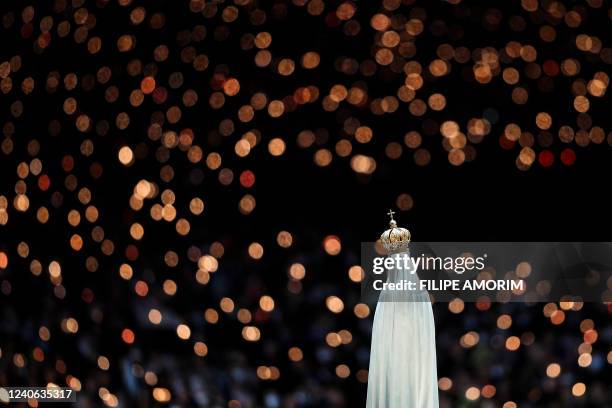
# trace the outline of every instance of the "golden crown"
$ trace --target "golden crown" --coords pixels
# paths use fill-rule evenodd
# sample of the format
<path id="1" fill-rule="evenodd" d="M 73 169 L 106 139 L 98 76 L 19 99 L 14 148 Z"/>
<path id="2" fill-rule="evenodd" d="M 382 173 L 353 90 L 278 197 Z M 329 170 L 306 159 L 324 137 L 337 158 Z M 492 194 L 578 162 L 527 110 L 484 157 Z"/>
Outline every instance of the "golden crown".
<path id="1" fill-rule="evenodd" d="M 396 222 L 392 216 L 396 213 L 389 209 L 390 222 L 389 223 L 390 228 L 381 234 L 380 240 L 383 246 L 387 251 L 391 252 L 395 252 L 407 249 L 411 239 L 411 235 L 409 230 L 404 228 L 398 227 Z"/>

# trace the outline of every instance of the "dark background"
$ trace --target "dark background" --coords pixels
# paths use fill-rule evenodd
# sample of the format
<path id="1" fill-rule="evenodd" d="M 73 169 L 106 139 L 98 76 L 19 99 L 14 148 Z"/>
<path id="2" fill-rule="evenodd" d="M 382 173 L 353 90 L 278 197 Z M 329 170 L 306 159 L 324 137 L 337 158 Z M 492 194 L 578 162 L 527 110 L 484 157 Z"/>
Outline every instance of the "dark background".
<path id="1" fill-rule="evenodd" d="M 0 118 L 4 135 L 15 147 L 0 154 L 0 193 L 8 199 L 9 223 L 0 227 L 0 250 L 8 255 L 8 267 L 0 270 L 0 385 L 42 385 L 52 381 L 65 385 L 67 373 L 80 379 L 82 406 L 100 406 L 100 386 L 117 395 L 123 406 L 155 406 L 150 386 L 129 371 L 136 365 L 158 373 L 158 386 L 169 388 L 179 406 L 196 406 L 192 378 L 207 392 L 211 406 L 226 406 L 233 399 L 245 406 L 266 406 L 266 395 L 276 395 L 287 407 L 363 406 L 366 387 L 354 374 L 367 368 L 371 319 L 358 320 L 351 311 L 359 299 L 359 286 L 347 278 L 348 267 L 359 263 L 360 242 L 375 240 L 387 226 L 387 213 L 401 193 L 409 193 L 415 202 L 410 211 L 398 211 L 396 218 L 418 241 L 609 241 L 612 222 L 609 180 L 612 168 L 610 143 L 580 147 L 559 141 L 555 131 L 564 123 L 577 128 L 570 87 L 574 79 L 558 75 L 547 93 L 538 88 L 538 80 L 520 79 L 529 92 L 529 102 L 519 107 L 510 98 L 511 89 L 498 75 L 486 86 L 469 78 L 473 63 L 453 62 L 450 76 L 426 80 L 417 98 L 440 92 L 447 98 L 447 109 L 414 118 L 403 102 L 396 113 L 376 116 L 367 108 L 343 104 L 334 112 L 323 111 L 320 101 L 334 84 L 365 83 L 370 99 L 395 94 L 406 75 L 379 66 L 374 76 L 346 75 L 333 68 L 339 56 L 370 60 L 376 41 L 369 21 L 375 13 L 426 15 L 424 32 L 415 39 L 417 54 L 412 58 L 426 67 L 442 42 L 473 49 L 488 46 L 500 50 L 512 39 L 538 48 L 538 62 L 574 57 L 582 63 L 579 77 L 589 80 L 596 71 L 611 72 L 600 57 L 575 49 L 576 34 L 599 36 L 606 48 L 610 33 L 607 4 L 598 9 L 581 2 L 563 2 L 567 10 L 578 9 L 586 22 L 574 29 L 546 14 L 544 4 L 533 14 L 522 9 L 519 1 L 495 4 L 504 18 L 495 29 L 482 24 L 489 1 L 406 3 L 394 11 L 384 11 L 381 2 L 358 2 L 355 18 L 363 27 L 358 36 L 348 38 L 330 16 L 341 2 L 328 2 L 322 16 L 313 16 L 289 2 L 252 2 L 240 7 L 237 21 L 225 23 L 218 14 L 233 3 L 222 1 L 213 17 L 191 12 L 186 1 L 135 1 L 124 7 L 115 2 L 36 2 L 32 22 L 22 21 L 26 3 L 13 1 L 0 4 L 3 21 L 0 63 L 19 55 L 22 67 L 11 75 L 13 88 L 0 96 Z M 470 303 L 462 314 L 451 314 L 446 303 L 434 305 L 438 334 L 438 374 L 453 379 L 454 388 L 440 394 L 442 406 L 500 406 L 511 399 L 521 406 L 609 406 L 610 342 L 609 307 L 588 303 L 580 312 L 568 312 L 566 323 L 554 327 L 542 313 L 542 305 L 496 305 L 483 313 Z M 417 166 L 408 147 L 397 161 L 385 157 L 385 146 L 413 129 L 422 132 L 425 121 L 457 120 L 463 131 L 469 118 L 482 116 L 486 109 L 495 109 L 500 118 L 477 148 L 476 159 L 457 167 L 449 164 L 439 134 L 422 136 L 432 158 L 428 166 Z M 234 181 L 226 187 L 204 163 L 190 163 L 182 150 L 172 149 L 168 163 L 159 163 L 154 154 L 161 144 L 146 137 L 155 113 L 180 105 L 183 114 L 178 124 L 162 123 L 163 130 L 194 129 L 194 144 L 223 155 L 223 167 L 234 171 Z M 514 165 L 521 147 L 505 150 L 498 144 L 505 125 L 513 121 L 536 136 L 535 115 L 542 110 L 552 115 L 555 162 L 549 169 L 536 163 L 525 172 Z M 342 120 L 351 115 L 375 131 L 369 144 L 353 143 L 353 153 L 367 154 L 377 160 L 377 170 L 370 176 L 358 175 L 350 168 L 350 159 L 335 155 L 330 166 L 320 168 L 312 160 L 317 148 L 331 149 L 343 137 Z M 185 238 L 177 234 L 172 223 L 154 222 L 148 214 L 152 199 L 137 213 L 127 203 L 136 183 L 143 178 L 175 191 L 178 216 L 190 219 L 191 231 Z M 317 85 L 321 98 L 273 120 L 262 110 L 251 123 L 240 124 L 235 113 L 258 90 L 277 100 L 291 94 L 298 86 Z M 320 67 L 309 72 L 297 66 L 294 74 L 283 78 L 271 68 L 257 68 L 253 62 L 256 50 L 240 49 L 242 35 L 271 32 L 273 58 L 299 58 L 307 50 L 321 54 Z M 144 74 L 129 76 L 125 65 L 134 58 L 153 65 L 157 84 L 170 91 L 166 102 L 157 105 L 148 95 L 140 108 L 129 105 L 129 92 L 139 87 Z M 223 296 L 252 311 L 263 340 L 246 343 L 234 311 L 212 326 L 203 320 L 203 310 L 217 306 Z M 31 208 L 23 214 L 13 208 L 18 163 L 40 157 L 52 187 L 41 192 L 34 174 L 25 179 Z M 185 256 L 192 244 L 206 253 L 212 242 L 221 242 L 226 250 L 208 286 L 198 285 L 193 276 L 198 267 Z M 93 225 L 85 221 L 76 192 L 83 186 L 90 188 L 106 237 L 116 245 L 112 256 L 105 256 L 90 236 Z M 583 319 L 592 319 L 601 336 L 592 351 L 604 359 L 602 367 L 580 368 L 576 362 L 582 337 L 579 326 Z M 193 339 L 179 340 L 173 329 L 154 329 L 145 320 L 150 303 L 190 324 Z M 242 90 L 219 110 L 208 105 L 214 72 L 239 79 Z M 95 56 L 74 41 L 74 12 L 83 6 L 90 13 L 88 38 L 99 35 L 104 44 Z M 610 132 L 609 95 L 590 99 L 592 124 Z M 49 72 L 76 73 L 80 82 L 73 91 L 45 89 Z M 261 141 L 245 159 L 234 155 L 234 145 L 244 132 L 254 128 L 261 132 Z M 46 274 L 49 261 L 60 261 L 67 295 L 58 300 Z M 299 295 L 288 292 L 287 267 L 298 260 L 308 272 Z M 130 243 L 140 250 L 132 281 L 126 283 L 117 273 Z M 499 346 L 500 337 L 533 333 L 536 343 L 512 353 Z M 179 55 L 187 45 L 210 57 L 208 69 L 199 73 Z M 468 386 L 496 385 L 497 393 L 492 400 L 467 401 L 463 395 Z M 333 350 L 324 343 L 326 332 L 350 329 L 353 343 Z M 147 152 L 128 168 L 119 163 L 116 152 L 124 144 Z M 35 46 L 43 16 L 54 18 L 50 44 L 42 51 Z M 306 150 L 297 146 L 294 139 L 304 128 L 328 134 Z M 105 65 L 113 72 L 110 82 L 85 89 L 83 80 Z M 208 33 L 202 42 L 180 43 L 176 35 L 203 23 Z M 337 235 L 342 241 L 342 253 L 334 258 L 324 253 L 321 242 L 328 235 Z M 260 381 L 254 374 L 259 365 L 275 365 L 282 372 L 279 381 Z M 430 32 L 434 20 L 464 31 L 458 39 Z M 272 137 L 282 137 L 288 146 L 284 155 L 272 158 L 265 147 Z M 457 340 L 470 329 L 482 336 L 478 347 L 463 350 Z M 325 308 L 325 298 L 334 293 L 345 301 L 345 312 L 335 315 Z M 238 210 L 238 200 L 248 192 L 258 200 L 254 212 L 246 216 Z M 123 34 L 134 34 L 137 46 L 128 53 L 117 52 L 116 39 Z M 551 24 L 558 30 L 555 42 L 543 43 L 536 35 L 543 24 Z M 207 204 L 201 217 L 189 215 L 188 204 L 193 196 L 201 196 Z M 249 259 L 246 247 L 256 240 L 266 248 L 261 262 Z M 80 322 L 75 336 L 61 332 L 60 321 L 69 315 Z M 258 309 L 258 298 L 265 293 L 275 298 L 276 308 L 271 314 Z M 95 128 L 82 133 L 73 125 L 80 112 L 89 115 Z M 129 12 L 140 5 L 147 10 L 145 21 L 137 27 L 129 23 Z M 181 104 L 182 93 L 189 88 L 198 91 L 199 103 L 188 109 Z M 496 329 L 495 321 L 501 312 L 513 315 L 514 325 L 506 332 Z M 239 184 L 238 175 L 247 168 L 256 174 L 255 186 L 247 189 Z M 136 243 L 129 235 L 129 227 L 136 220 L 145 226 L 145 237 Z M 79 101 L 77 115 L 65 115 L 61 105 L 70 95 Z M 290 231 L 294 243 L 286 250 L 275 244 L 280 230 Z M 169 298 L 160 289 L 165 278 L 177 281 L 178 295 Z M 175 269 L 163 264 L 163 254 L 174 249 L 182 259 Z M 217 133 L 221 120 L 234 119 L 236 130 L 228 137 Z M 301 346 L 305 360 L 294 364 L 287 359 L 288 347 Z M 558 154 L 568 147 L 577 152 L 576 164 L 565 166 Z M 547 379 L 545 369 L 553 361 L 563 365 L 560 379 Z M 171 49 L 167 60 L 155 63 L 152 52 L 162 43 Z M 85 238 L 83 251 L 72 251 L 68 239 L 76 231 Z M 149 283 L 149 296 L 140 298 L 132 290 L 137 278 Z M 160 167 L 171 164 L 176 174 L 170 184 L 159 180 Z M 571 386 L 579 380 L 587 385 L 587 394 L 579 399 L 571 397 Z M 50 221 L 43 225 L 36 220 L 35 209 L 44 205 L 51 211 Z M 173 90 L 166 82 L 173 71 L 184 74 L 183 86 Z M 69 210 L 79 209 L 82 223 L 74 229 L 65 221 Z M 195 356 L 191 344 L 202 339 L 210 350 L 205 358 Z M 507 20 L 515 14 L 524 17 L 525 30 L 510 30 Z M 131 124 L 123 131 L 113 124 L 118 113 L 128 112 Z M 248 16 L 259 8 L 267 14 L 266 22 L 255 27 Z M 94 154 L 86 157 L 78 151 L 86 137 L 95 142 Z M 121 341 L 120 333 L 127 326 L 137 334 L 133 346 Z M 161 29 L 150 28 L 149 19 L 155 13 L 163 13 L 166 22 Z M 42 261 L 44 273 L 37 278 L 28 271 L 32 258 Z M 103 94 L 113 84 L 121 91 L 117 102 L 109 103 Z M 342 362 L 351 368 L 350 378 L 339 379 L 333 369 Z M 72 31 L 64 39 L 57 36 L 57 24 L 70 20 Z M 112 369 L 102 372 L 95 363 L 99 354 L 109 357 Z M 31 76 L 36 84 L 32 93 L 24 95 L 20 82 Z M 100 265 L 96 273 L 85 270 L 86 257 L 95 256 Z M 36 333 L 42 324 L 52 331 L 51 341 L 41 341 Z M 76 191 L 66 189 L 65 178 L 71 173 L 79 179 Z M 66 172 L 61 164 L 67 154 L 75 159 L 74 171 Z M 17 352 L 27 357 L 25 368 L 16 367 L 12 358 Z M 16 252 L 18 243 L 27 242 L 30 253 L 23 259 Z M 35 346 L 45 351 L 43 362 L 31 359 Z M 91 164 L 102 165 L 102 177 L 91 177 Z M 41 150 L 32 156 L 26 146 L 35 139 Z M 83 301 L 84 289 L 94 292 L 94 301 Z M 57 372 L 57 359 L 66 362 L 66 373 Z M 107 124 L 108 132 L 96 132 L 95 126 Z M 524 62 L 511 63 L 522 73 Z"/>

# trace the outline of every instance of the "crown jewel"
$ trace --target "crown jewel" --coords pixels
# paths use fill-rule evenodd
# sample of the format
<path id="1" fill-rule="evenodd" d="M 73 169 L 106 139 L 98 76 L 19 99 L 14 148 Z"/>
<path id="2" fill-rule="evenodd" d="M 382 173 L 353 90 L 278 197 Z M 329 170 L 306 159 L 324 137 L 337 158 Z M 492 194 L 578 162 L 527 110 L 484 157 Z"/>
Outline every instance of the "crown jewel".
<path id="1" fill-rule="evenodd" d="M 393 217 L 394 213 L 391 209 L 387 215 L 390 215 L 389 229 L 382 233 L 380 239 L 384 248 L 390 252 L 396 252 L 401 250 L 408 249 L 408 245 L 410 241 L 411 237 L 409 230 L 397 226 L 397 224 Z"/>

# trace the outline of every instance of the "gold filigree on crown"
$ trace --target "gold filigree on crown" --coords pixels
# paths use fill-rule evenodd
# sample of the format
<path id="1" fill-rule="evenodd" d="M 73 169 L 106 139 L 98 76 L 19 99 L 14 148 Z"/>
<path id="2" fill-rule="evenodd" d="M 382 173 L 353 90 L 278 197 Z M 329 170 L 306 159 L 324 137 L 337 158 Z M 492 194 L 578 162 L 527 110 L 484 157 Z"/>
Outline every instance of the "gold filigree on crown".
<path id="1" fill-rule="evenodd" d="M 390 228 L 381 234 L 380 240 L 383 246 L 387 251 L 392 252 L 396 252 L 408 249 L 411 238 L 411 235 L 408 229 L 398 227 L 396 222 L 393 218 L 394 212 L 390 210 L 388 214 L 390 217 L 390 222 L 389 224 Z"/>

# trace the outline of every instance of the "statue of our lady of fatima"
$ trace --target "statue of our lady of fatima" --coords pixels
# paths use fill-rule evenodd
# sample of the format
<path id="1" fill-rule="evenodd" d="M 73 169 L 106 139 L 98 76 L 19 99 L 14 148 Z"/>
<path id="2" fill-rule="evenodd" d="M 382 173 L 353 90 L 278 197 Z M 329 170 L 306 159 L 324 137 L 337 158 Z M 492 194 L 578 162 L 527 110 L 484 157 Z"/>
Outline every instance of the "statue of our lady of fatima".
<path id="1" fill-rule="evenodd" d="M 430 299 L 427 291 L 416 291 L 409 293 L 400 293 L 384 290 L 379 294 L 374 319 L 369 368 L 367 398 L 367 408 L 439 408 L 436 360 L 435 327 Z M 390 228 L 383 233 L 380 239 L 389 256 L 409 255 L 410 232 L 406 229 L 398 227 L 390 210 Z M 396 267 L 388 272 L 387 282 L 415 281 L 418 287 L 418 276 L 415 271 L 404 268 L 400 269 Z"/>

